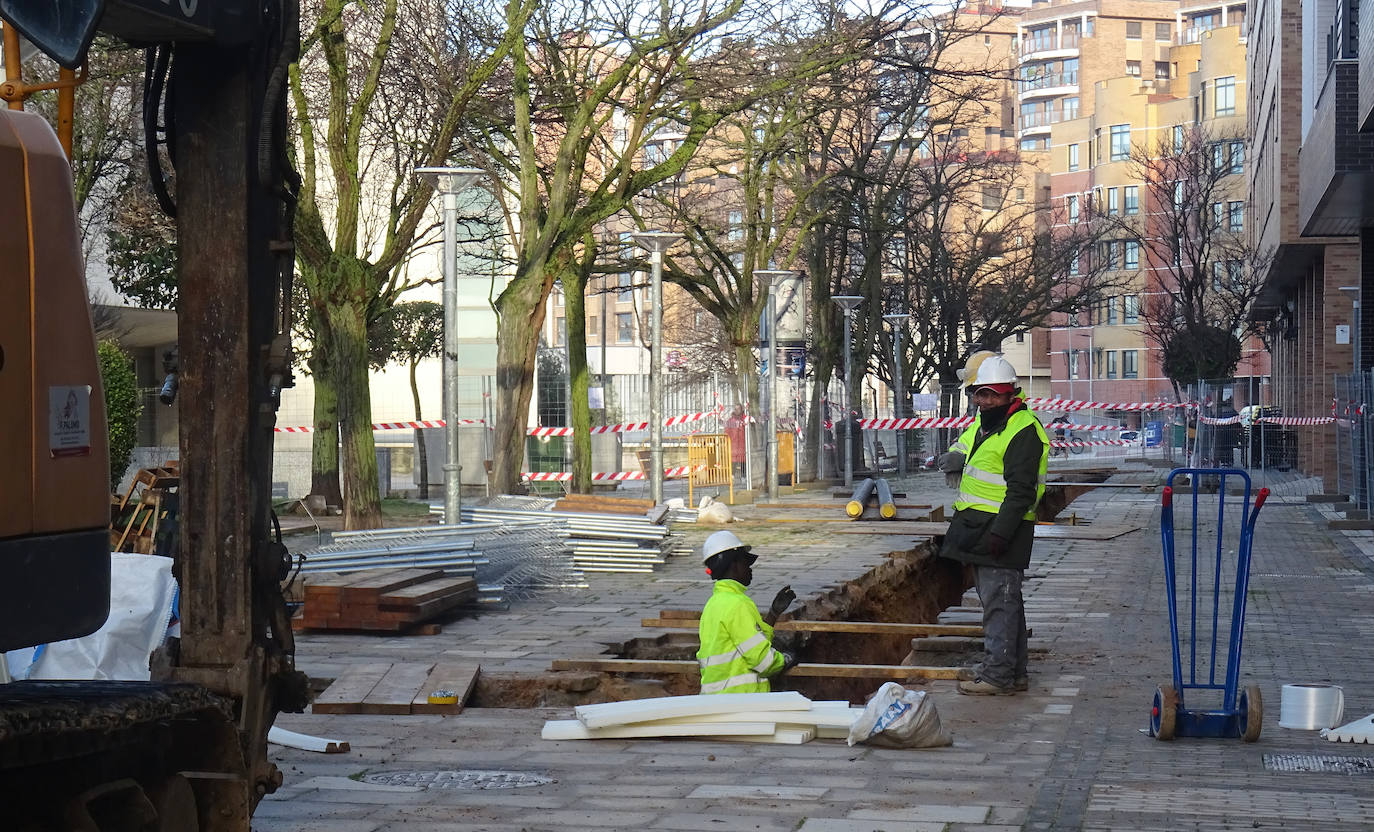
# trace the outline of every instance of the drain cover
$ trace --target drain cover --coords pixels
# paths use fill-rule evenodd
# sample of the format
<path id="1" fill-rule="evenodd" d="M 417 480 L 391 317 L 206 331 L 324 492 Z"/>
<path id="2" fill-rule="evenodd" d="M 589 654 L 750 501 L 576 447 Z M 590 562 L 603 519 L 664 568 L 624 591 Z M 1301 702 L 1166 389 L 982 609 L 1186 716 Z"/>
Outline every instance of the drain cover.
<path id="1" fill-rule="evenodd" d="M 480 790 L 505 789 L 538 786 L 554 782 L 553 778 L 537 773 L 522 771 L 485 770 L 436 770 L 432 771 L 399 771 L 368 773 L 361 778 L 363 782 L 380 785 L 421 787 L 429 789 Z"/>
<path id="2" fill-rule="evenodd" d="M 1333 773 L 1350 775 L 1374 774 L 1374 757 L 1305 755 L 1297 754 L 1265 754 L 1264 759 L 1265 768 L 1272 771 Z"/>

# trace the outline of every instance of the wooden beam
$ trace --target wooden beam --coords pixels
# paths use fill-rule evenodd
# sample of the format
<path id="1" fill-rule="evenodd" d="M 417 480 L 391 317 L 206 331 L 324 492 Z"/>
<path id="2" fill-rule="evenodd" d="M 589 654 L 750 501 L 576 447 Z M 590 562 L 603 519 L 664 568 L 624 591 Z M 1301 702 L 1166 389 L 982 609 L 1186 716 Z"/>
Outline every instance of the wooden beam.
<path id="1" fill-rule="evenodd" d="M 883 622 L 835 621 L 804 621 L 794 620 L 780 622 L 774 626 L 774 631 L 847 633 L 877 635 L 922 636 L 944 635 L 957 636 L 983 636 L 982 625 L 927 624 Z M 699 620 L 643 618 L 640 623 L 645 627 L 692 630 L 697 629 Z"/>
<path id="2" fill-rule="evenodd" d="M 811 677 L 879 679 L 902 681 L 926 679 L 957 679 L 958 667 L 929 667 L 893 665 L 831 664 L 801 663 L 789 670 L 787 675 L 795 677 Z M 568 670 L 671 675 L 699 675 L 700 669 L 696 661 L 644 660 L 603 658 L 554 660 L 550 668 L 554 671 Z"/>

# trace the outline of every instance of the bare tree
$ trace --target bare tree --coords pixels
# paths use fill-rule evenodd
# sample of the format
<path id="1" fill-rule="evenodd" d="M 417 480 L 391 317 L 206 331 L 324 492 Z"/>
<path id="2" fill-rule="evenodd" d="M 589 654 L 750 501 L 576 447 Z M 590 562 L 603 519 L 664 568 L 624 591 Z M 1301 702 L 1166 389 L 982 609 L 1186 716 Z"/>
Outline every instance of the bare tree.
<path id="1" fill-rule="evenodd" d="M 647 8 L 600 0 L 543 7 L 514 51 L 508 86 L 494 89 L 489 101 L 487 126 L 471 138 L 503 173 L 514 262 L 513 275 L 493 304 L 499 316 L 494 486 L 504 491 L 516 488 L 523 454 L 536 348 L 547 299 L 555 280 L 576 279 L 590 236 L 641 193 L 680 174 L 714 127 L 755 99 L 794 80 L 824 73 L 834 60 L 830 54 L 804 56 L 781 72 L 761 75 L 751 60 L 757 47 L 720 38 L 725 25 L 754 32 L 756 20 L 746 19 L 746 0 L 701 0 L 696 5 Z M 650 164 L 643 157 L 645 145 L 670 134 L 675 138 L 672 152 Z M 569 351 L 585 350 L 584 318 L 569 318 Z M 570 296 L 580 290 L 566 283 Z"/>
<path id="2" fill-rule="evenodd" d="M 302 56 L 291 75 L 302 179 L 296 218 L 296 241 L 300 276 L 307 290 L 314 347 L 310 362 L 316 385 L 313 491 L 329 488 L 341 439 L 345 527 L 372 528 L 380 519 L 368 373 L 367 327 L 409 287 L 402 267 L 424 233 L 434 188 L 414 174 L 416 167 L 450 164 L 468 104 L 503 62 L 535 1 L 516 0 L 505 7 L 507 26 L 488 39 L 490 7 L 477 2 L 461 6 L 441 0 L 358 2 L 351 0 L 315 0 L 305 5 Z"/>
<path id="3" fill-rule="evenodd" d="M 1133 145 L 1129 153 L 1131 176 L 1143 183 L 1141 213 L 1117 218 L 1111 231 L 1118 240 L 1102 256 L 1115 259 L 1126 246 L 1139 245 L 1147 272 L 1141 320 L 1146 337 L 1162 351 L 1164 370 L 1177 389 L 1197 380 L 1230 377 L 1239 363 L 1244 340 L 1260 334 L 1248 313 L 1260 290 L 1259 276 L 1266 273 L 1270 255 L 1252 245 L 1244 231 L 1248 202 L 1243 175 L 1245 136 L 1239 132 L 1180 125 L 1150 144 Z"/>

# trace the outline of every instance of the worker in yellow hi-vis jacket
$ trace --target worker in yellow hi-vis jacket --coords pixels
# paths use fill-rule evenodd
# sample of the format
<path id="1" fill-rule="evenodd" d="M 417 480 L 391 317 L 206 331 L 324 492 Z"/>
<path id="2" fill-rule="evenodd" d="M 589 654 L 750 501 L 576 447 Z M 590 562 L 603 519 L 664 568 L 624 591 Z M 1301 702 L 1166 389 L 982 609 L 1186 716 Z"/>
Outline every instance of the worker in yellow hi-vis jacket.
<path id="1" fill-rule="evenodd" d="M 714 581 L 713 593 L 703 610 L 699 625 L 700 649 L 697 655 L 701 670 L 701 694 L 770 692 L 769 678 L 780 675 L 796 664 L 795 659 L 772 646 L 773 625 L 796 597 L 790 586 L 785 586 L 777 593 L 766 615 L 761 616 L 757 607 L 744 591 L 752 579 L 752 565 L 758 557 L 730 531 L 718 531 L 709 536 L 703 545 L 702 560 Z"/>

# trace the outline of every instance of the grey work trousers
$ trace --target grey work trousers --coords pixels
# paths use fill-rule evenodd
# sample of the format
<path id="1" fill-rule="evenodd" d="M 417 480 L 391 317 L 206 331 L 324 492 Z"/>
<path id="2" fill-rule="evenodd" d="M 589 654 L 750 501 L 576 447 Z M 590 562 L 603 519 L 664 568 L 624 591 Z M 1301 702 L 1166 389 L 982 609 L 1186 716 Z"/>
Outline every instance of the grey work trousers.
<path id="1" fill-rule="evenodd" d="M 985 657 L 978 669 L 978 675 L 985 681 L 1001 687 L 1011 687 L 1017 679 L 1027 677 L 1028 645 L 1022 593 L 1023 570 L 979 565 L 975 567 L 975 584 L 983 610 Z"/>

